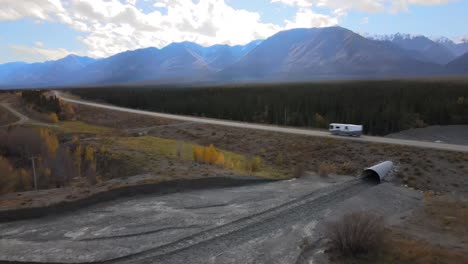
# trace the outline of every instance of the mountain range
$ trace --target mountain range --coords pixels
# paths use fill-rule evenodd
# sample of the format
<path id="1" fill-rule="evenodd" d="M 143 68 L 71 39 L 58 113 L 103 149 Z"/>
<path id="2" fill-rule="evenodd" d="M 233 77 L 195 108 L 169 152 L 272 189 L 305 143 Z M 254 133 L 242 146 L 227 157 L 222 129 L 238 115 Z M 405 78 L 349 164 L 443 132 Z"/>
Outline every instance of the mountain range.
<path id="1" fill-rule="evenodd" d="M 341 27 L 294 29 L 280 32 L 262 41 L 254 41 L 246 45 L 233 46 L 217 45 L 206 47 L 191 42 L 173 43 L 161 49 L 149 48 L 123 52 L 107 58 L 96 59 L 71 55 L 59 60 L 31 64 L 20 62 L 8 63 L 0 65 L 0 87 L 26 87 L 69 86 L 150 81 L 169 83 L 259 81 L 297 81 L 333 79 L 384 78 L 434 76 L 457 74 L 468 74 L 468 42 L 456 43 L 446 38 L 432 40 L 424 36 L 416 36 L 400 34 L 381 36 L 363 36 Z"/>

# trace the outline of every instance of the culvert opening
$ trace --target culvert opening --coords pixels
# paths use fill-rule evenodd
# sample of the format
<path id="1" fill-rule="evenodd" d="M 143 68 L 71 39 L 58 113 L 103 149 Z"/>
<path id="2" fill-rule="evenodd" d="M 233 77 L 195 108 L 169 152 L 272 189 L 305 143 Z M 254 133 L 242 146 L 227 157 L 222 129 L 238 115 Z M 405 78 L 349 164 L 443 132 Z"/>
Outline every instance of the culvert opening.
<path id="1" fill-rule="evenodd" d="M 363 181 L 367 182 L 373 185 L 376 185 L 381 183 L 381 178 L 378 173 L 372 170 L 368 169 L 367 169 L 363 171 L 362 177 Z"/>
<path id="2" fill-rule="evenodd" d="M 377 184 L 381 183 L 382 180 L 391 173 L 394 167 L 394 166 L 393 162 L 389 161 L 385 161 L 363 170 L 362 179 L 373 184 Z"/>

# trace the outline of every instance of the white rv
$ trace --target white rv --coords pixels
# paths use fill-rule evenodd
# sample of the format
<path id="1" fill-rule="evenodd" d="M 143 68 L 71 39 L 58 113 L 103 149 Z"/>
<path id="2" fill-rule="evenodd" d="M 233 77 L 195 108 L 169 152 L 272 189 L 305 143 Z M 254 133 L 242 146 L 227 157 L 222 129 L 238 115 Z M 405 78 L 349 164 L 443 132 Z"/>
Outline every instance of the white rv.
<path id="1" fill-rule="evenodd" d="M 333 123 L 329 125 L 329 129 L 330 133 L 334 135 L 357 136 L 358 137 L 362 135 L 363 127 L 362 125 L 344 124 Z"/>

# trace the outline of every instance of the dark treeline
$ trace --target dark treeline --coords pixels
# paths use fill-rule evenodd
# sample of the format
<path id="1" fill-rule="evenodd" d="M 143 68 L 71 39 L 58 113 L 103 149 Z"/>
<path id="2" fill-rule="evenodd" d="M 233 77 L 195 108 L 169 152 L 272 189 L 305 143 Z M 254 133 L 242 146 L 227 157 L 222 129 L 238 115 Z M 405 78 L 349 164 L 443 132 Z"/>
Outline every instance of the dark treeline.
<path id="1" fill-rule="evenodd" d="M 35 106 L 36 110 L 46 112 L 54 112 L 58 114 L 60 113 L 61 109 L 60 103 L 59 99 L 54 96 L 46 96 L 45 93 L 47 91 L 39 90 L 31 90 L 29 91 L 22 91 L 21 94 L 22 97 L 26 102 Z"/>
<path id="2" fill-rule="evenodd" d="M 201 88 L 116 88 L 96 88 L 76 89 L 72 92 L 85 98 L 101 100 L 120 106 L 178 114 L 202 116 L 251 122 L 257 122 L 289 126 L 326 127 L 331 122 L 363 124 L 367 134 L 382 135 L 406 129 L 431 125 L 468 124 L 468 81 L 406 81 L 365 81 L 294 84 L 264 84 Z"/>

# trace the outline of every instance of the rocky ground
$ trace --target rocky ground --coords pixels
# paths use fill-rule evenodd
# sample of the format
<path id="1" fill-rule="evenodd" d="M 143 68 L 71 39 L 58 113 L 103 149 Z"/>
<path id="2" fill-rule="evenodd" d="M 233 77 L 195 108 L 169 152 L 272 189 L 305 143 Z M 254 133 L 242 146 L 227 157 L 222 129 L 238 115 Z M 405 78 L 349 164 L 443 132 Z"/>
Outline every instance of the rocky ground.
<path id="1" fill-rule="evenodd" d="M 348 177 L 329 177 L 309 176 L 300 179 L 235 188 L 193 191 L 159 196 L 150 195 L 118 200 L 97 205 L 60 216 L 52 216 L 40 219 L 20 221 L 0 224 L 0 255 L 4 261 L 79 262 L 92 262 L 126 257 L 117 260 L 127 263 L 295 263 L 302 253 L 301 244 L 305 239 L 317 245 L 311 256 L 324 263 L 323 246 L 319 243 L 323 237 L 322 224 L 349 211 L 372 210 L 392 218 L 391 224 L 398 224 L 400 217 L 419 205 L 423 199 L 421 193 L 385 184 L 376 186 Z"/>

